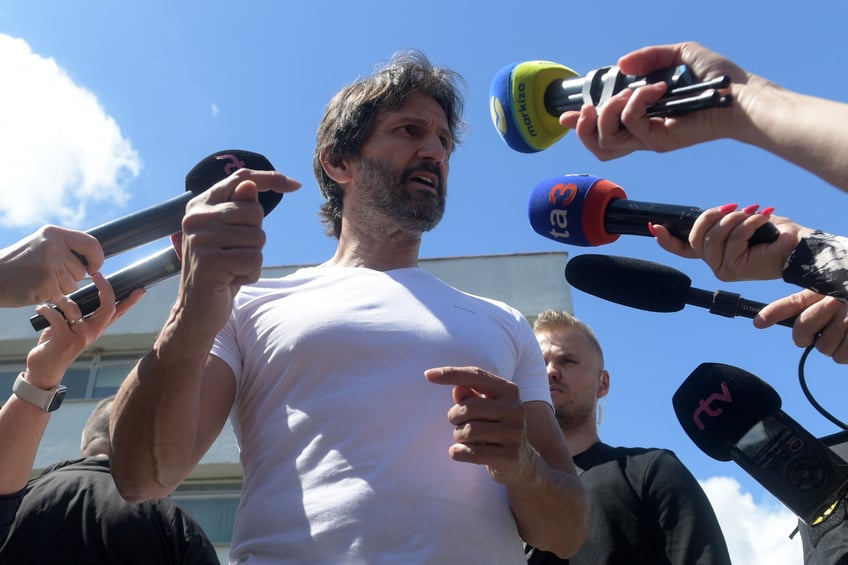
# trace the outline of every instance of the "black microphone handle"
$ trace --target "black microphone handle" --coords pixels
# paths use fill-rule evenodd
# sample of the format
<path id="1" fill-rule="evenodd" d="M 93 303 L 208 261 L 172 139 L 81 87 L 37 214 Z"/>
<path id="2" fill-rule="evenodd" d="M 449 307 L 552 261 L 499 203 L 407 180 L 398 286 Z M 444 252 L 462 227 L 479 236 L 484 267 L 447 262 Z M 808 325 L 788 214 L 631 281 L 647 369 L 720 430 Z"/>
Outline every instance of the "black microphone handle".
<path id="1" fill-rule="evenodd" d="M 697 306 L 708 309 L 711 313 L 730 318 L 740 316 L 753 319 L 766 304 L 741 298 L 739 294 L 718 290 L 712 292 L 690 287 L 687 292 L 685 300 L 687 304 Z M 779 321 L 777 325 L 792 327 L 797 317 L 793 317 Z"/>
<path id="2" fill-rule="evenodd" d="M 704 210 L 696 207 L 643 202 L 627 199 L 615 199 L 610 202 L 604 212 L 604 223 L 607 233 L 617 234 L 651 236 L 647 223 L 660 224 L 667 228 L 673 236 L 684 241 L 688 241 L 688 236 L 695 221 Z M 749 245 L 764 243 L 771 243 L 777 239 L 779 232 L 773 224 L 768 223 L 758 228 L 749 241 Z"/>
<path id="3" fill-rule="evenodd" d="M 116 303 L 128 297 L 135 289 L 145 288 L 179 273 L 181 268 L 181 263 L 173 247 L 168 248 L 124 268 L 106 277 L 115 292 Z M 92 283 L 79 289 L 68 296 L 71 300 L 77 303 L 84 317 L 94 312 L 100 305 L 99 292 L 96 286 Z M 30 322 L 35 330 L 40 331 L 50 326 L 48 321 L 43 315 L 36 315 L 30 318 Z"/>
<path id="4" fill-rule="evenodd" d="M 188 191 L 162 203 L 111 221 L 86 231 L 100 242 L 106 258 L 155 240 L 181 231 L 181 224 L 187 203 L 196 195 L 192 192 Z"/>
<path id="5" fill-rule="evenodd" d="M 709 87 L 709 83 L 695 84 L 692 76 L 686 67 L 682 65 L 656 71 L 646 76 L 625 75 L 617 66 L 608 66 L 596 68 L 581 76 L 553 82 L 547 88 L 544 95 L 544 104 L 548 113 L 557 117 L 565 111 L 578 110 L 585 104 L 600 105 L 625 88 L 634 89 L 647 84 L 665 81 L 669 88 L 663 98 L 678 95 L 678 86 L 683 89 L 679 94 L 690 94 Z"/>

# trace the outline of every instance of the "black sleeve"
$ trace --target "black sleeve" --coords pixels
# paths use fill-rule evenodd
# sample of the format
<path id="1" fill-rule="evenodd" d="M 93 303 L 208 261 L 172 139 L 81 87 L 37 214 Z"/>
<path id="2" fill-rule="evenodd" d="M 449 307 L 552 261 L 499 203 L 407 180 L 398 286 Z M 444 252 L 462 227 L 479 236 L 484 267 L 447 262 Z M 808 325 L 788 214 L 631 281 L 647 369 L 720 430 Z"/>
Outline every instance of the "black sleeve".
<path id="1" fill-rule="evenodd" d="M 17 511 L 23 499 L 26 489 L 25 488 L 16 493 L 0 496 L 0 544 L 4 541 L 14 522 Z"/>
<path id="2" fill-rule="evenodd" d="M 171 498 L 165 498 L 157 500 L 142 502 L 140 506 L 158 531 L 158 538 L 161 542 L 157 548 L 162 556 L 158 561 L 183 565 L 221 565 L 213 544 L 197 521 Z M 120 551 L 126 551 L 125 547 Z M 152 562 L 148 557 L 148 562 Z"/>
<path id="3" fill-rule="evenodd" d="M 820 294 L 848 300 L 848 238 L 829 234 L 820 231 L 816 231 L 802 239 L 790 255 L 784 267 L 783 278 L 786 282 L 792 283 L 814 291 Z"/>
<path id="4" fill-rule="evenodd" d="M 673 452 L 666 450 L 659 450 L 644 472 L 643 499 L 649 513 L 653 513 L 657 528 L 658 544 L 664 544 L 669 563 L 682 565 L 703 564 L 715 565 L 731 563 L 724 537 L 713 509 L 706 495 L 692 474 L 679 460 Z"/>
<path id="5" fill-rule="evenodd" d="M 220 565 L 214 546 L 200 525 L 187 513 L 177 506 L 175 513 L 175 521 L 179 524 L 178 528 L 181 534 L 180 563 L 184 565 Z"/>
<path id="6" fill-rule="evenodd" d="M 808 526 L 799 520 L 798 524 L 801 537 L 805 565 L 848 565 L 848 503 L 844 498 L 839 500 L 836 506 L 826 519 L 813 526 Z"/>

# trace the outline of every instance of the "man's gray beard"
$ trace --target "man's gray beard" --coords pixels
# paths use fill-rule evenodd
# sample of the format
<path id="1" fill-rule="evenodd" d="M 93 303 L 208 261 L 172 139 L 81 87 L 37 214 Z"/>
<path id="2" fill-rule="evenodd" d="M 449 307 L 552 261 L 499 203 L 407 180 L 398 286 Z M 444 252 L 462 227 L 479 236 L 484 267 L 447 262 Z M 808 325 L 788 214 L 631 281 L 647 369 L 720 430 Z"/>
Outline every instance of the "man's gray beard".
<path id="1" fill-rule="evenodd" d="M 404 171 L 399 177 L 388 167 L 377 161 L 360 159 L 362 174 L 361 185 L 374 212 L 397 221 L 405 231 L 421 233 L 432 230 L 440 221 L 444 215 L 446 200 L 444 196 L 445 179 L 441 179 L 442 186 L 438 187 L 437 201 L 434 205 L 432 194 L 419 199 L 420 194 L 416 191 L 411 192 L 404 189 L 403 181 L 412 171 Z"/>

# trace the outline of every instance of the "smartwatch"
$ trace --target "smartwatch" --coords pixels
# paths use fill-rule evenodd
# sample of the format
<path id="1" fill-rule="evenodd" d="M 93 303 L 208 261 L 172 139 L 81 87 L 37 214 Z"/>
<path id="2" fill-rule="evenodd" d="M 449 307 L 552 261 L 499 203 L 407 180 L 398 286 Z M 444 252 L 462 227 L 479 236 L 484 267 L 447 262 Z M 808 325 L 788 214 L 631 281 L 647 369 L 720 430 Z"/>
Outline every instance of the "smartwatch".
<path id="1" fill-rule="evenodd" d="M 65 385 L 59 385 L 48 390 L 41 389 L 28 382 L 24 377 L 23 372 L 18 375 L 13 385 L 13 393 L 21 399 L 39 408 L 45 412 L 51 412 L 57 410 L 61 405 L 64 399 L 67 389 Z"/>

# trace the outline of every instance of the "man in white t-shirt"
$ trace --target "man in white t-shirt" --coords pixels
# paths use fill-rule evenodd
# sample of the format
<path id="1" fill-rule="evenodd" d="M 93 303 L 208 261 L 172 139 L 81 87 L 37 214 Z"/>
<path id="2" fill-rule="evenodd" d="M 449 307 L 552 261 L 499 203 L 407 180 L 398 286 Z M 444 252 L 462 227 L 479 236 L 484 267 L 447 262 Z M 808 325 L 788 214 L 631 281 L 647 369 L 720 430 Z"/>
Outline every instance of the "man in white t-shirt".
<path id="1" fill-rule="evenodd" d="M 166 496 L 190 473 L 230 416 L 240 448 L 245 483 L 231 547 L 230 563 L 524 563 L 521 539 L 567 558 L 587 536 L 588 502 L 553 414 L 544 363 L 530 326 L 520 313 L 502 303 L 460 292 L 417 267 L 422 233 L 435 227 L 444 213 L 449 160 L 462 126 L 458 74 L 434 66 L 419 52 L 398 53 L 382 70 L 345 88 L 331 101 L 319 128 L 314 168 L 326 202 L 321 211 L 329 232 L 340 240 L 335 255 L 318 267 L 302 269 L 282 279 L 258 280 L 264 236 L 258 190 L 292 191 L 301 184 L 276 172 L 240 170 L 196 198 L 188 205 L 182 231 L 182 274 L 178 300 L 157 341 L 122 386 L 113 412 L 113 474 L 122 495 L 133 501 Z"/>

